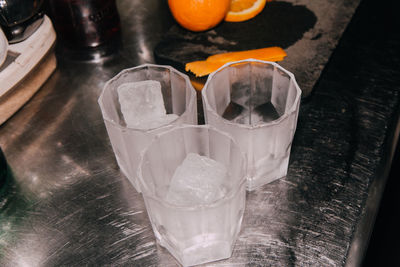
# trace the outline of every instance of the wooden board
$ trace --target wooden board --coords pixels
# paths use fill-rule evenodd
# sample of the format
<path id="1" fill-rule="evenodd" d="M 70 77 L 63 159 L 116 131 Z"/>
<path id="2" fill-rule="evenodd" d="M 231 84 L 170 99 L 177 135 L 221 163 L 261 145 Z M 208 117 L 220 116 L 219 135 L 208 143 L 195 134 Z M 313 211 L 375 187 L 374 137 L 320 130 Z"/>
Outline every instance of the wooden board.
<path id="1" fill-rule="evenodd" d="M 46 81 L 50 76 L 56 68 L 56 58 L 54 52 L 50 52 L 24 79 L 20 83 L 5 94 L 0 97 L 0 125 L 6 121 L 9 118 L 25 104 L 40 88 Z"/>

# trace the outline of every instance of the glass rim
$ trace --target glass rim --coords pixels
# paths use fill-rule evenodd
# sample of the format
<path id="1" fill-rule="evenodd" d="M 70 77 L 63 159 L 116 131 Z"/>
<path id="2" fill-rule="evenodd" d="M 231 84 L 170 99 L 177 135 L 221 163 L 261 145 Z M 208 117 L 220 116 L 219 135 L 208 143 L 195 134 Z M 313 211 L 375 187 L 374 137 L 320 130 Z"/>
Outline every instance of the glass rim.
<path id="1" fill-rule="evenodd" d="M 190 211 L 193 210 L 203 209 L 207 209 L 218 206 L 222 203 L 231 199 L 238 195 L 240 189 L 244 186 L 244 190 L 246 193 L 247 173 L 247 160 L 245 155 L 236 141 L 229 133 L 222 131 L 218 129 L 213 126 L 207 124 L 203 125 L 199 125 L 181 124 L 183 125 L 176 126 L 161 133 L 155 135 L 149 145 L 145 149 L 141 151 L 140 158 L 137 170 L 137 175 L 141 192 L 144 198 L 150 198 L 158 202 L 162 205 L 170 208 Z M 244 167 L 243 176 L 235 183 L 233 188 L 228 191 L 223 197 L 209 203 L 204 204 L 200 204 L 189 206 L 175 205 L 177 204 L 170 203 L 163 199 L 153 194 L 144 181 L 142 174 L 142 165 L 144 158 L 144 156 L 154 142 L 162 136 L 181 129 L 185 129 L 186 128 L 191 128 L 206 129 L 214 131 L 229 138 L 238 149 Z"/>
<path id="2" fill-rule="evenodd" d="M 187 105 L 190 110 L 195 104 L 196 96 L 196 92 L 191 83 L 189 77 L 185 74 L 168 65 L 162 65 L 146 63 L 147 64 L 143 64 L 130 68 L 124 69 L 110 79 L 105 83 L 98 99 L 98 103 L 100 107 L 103 119 L 103 120 L 124 131 L 141 132 L 145 133 L 146 132 L 158 131 L 160 129 L 167 128 L 181 117 L 188 113 L 188 109 L 185 109 L 185 111 L 175 119 L 167 125 L 163 125 L 158 127 L 148 129 L 132 128 L 127 126 L 123 126 L 118 123 L 109 117 L 105 109 L 102 101 L 104 97 L 105 92 L 110 89 L 110 84 L 115 81 L 119 79 L 124 74 L 144 68 L 162 68 L 167 69 L 177 74 L 182 77 L 185 81 L 186 85 L 188 85 L 190 89 L 190 100 Z"/>
<path id="3" fill-rule="evenodd" d="M 203 109 L 209 111 L 215 116 L 221 119 L 225 123 L 229 125 L 235 126 L 246 129 L 253 129 L 269 127 L 279 124 L 292 114 L 296 112 L 297 108 L 297 104 L 299 103 L 302 92 L 296 81 L 294 74 L 284 68 L 275 62 L 253 59 L 249 59 L 241 60 L 237 61 L 229 62 L 225 64 L 213 72 L 209 75 L 205 84 L 201 91 L 203 103 Z M 268 122 L 262 122 L 255 125 L 250 125 L 232 122 L 224 118 L 220 115 L 212 108 L 211 109 L 206 93 L 209 84 L 215 75 L 218 75 L 218 73 L 232 65 L 239 64 L 254 63 L 261 63 L 267 65 L 272 65 L 287 74 L 293 82 L 296 90 L 296 97 L 291 107 L 283 114 L 276 119 L 272 121 Z"/>

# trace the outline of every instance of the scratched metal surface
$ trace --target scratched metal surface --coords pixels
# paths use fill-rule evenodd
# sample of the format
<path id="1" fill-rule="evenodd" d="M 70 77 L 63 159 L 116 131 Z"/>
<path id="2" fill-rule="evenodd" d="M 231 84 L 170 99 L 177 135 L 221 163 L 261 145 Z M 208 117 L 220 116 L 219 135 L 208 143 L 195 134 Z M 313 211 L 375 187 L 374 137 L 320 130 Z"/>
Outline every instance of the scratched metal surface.
<path id="1" fill-rule="evenodd" d="M 124 48 L 116 58 L 102 63 L 77 63 L 60 59 L 57 71 L 28 104 L 0 128 L 0 143 L 12 173 L 7 184 L 0 192 L 0 266 L 178 266 L 173 257 L 155 241 L 142 199 L 118 169 L 96 101 L 104 83 L 122 69 L 153 60 L 152 49 L 172 22 L 164 1 L 118 1 L 123 25 Z M 368 237 L 390 158 L 391 146 L 395 140 L 394 129 L 398 120 L 400 76 L 395 70 L 371 71 L 369 59 L 373 61 L 373 70 L 382 69 L 388 61 L 381 61 L 381 50 L 392 55 L 391 64 L 396 65 L 400 61 L 395 57 L 399 40 L 382 43 L 374 42 L 371 33 L 360 30 L 367 19 L 376 24 L 382 22 L 372 13 L 364 12 L 364 20 L 358 18 L 346 34 L 347 38 L 339 46 L 311 96 L 302 104 L 287 177 L 274 182 L 248 194 L 245 215 L 241 231 L 231 258 L 208 266 L 357 266 L 367 245 Z M 350 54 L 353 61 L 347 61 Z"/>

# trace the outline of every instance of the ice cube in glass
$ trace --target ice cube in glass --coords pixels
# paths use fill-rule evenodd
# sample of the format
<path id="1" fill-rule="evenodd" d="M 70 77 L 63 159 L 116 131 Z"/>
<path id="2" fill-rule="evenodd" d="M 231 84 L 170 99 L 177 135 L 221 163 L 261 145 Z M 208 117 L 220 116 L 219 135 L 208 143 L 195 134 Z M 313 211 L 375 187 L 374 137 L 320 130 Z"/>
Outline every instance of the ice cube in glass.
<path id="1" fill-rule="evenodd" d="M 224 182 L 228 173 L 226 168 L 223 164 L 208 157 L 193 153 L 189 153 L 183 161 L 182 164 L 177 167 L 172 177 L 166 197 L 167 202 L 177 205 L 189 205 L 206 204 L 214 201 L 224 196 L 227 189 L 224 184 Z"/>
<path id="2" fill-rule="evenodd" d="M 180 72 L 169 66 L 156 65 L 152 64 L 146 64 L 124 70 L 111 79 L 106 83 L 98 100 L 111 144 L 118 164 L 121 170 L 133 185 L 137 191 L 140 191 L 137 178 L 137 169 L 141 152 L 150 142 L 155 135 L 166 130 L 174 125 L 187 124 L 197 124 L 197 110 L 196 93 L 191 84 L 188 76 Z M 123 112 L 133 117 L 133 125 L 128 125 L 126 119 L 123 114 L 120 100 L 120 96 L 126 100 L 130 95 L 119 94 L 118 88 L 126 88 L 121 90 L 131 90 L 137 86 L 151 90 L 156 90 L 158 86 L 156 83 L 160 84 L 161 96 L 154 92 L 143 96 L 148 98 L 150 104 L 159 105 L 152 109 L 148 107 L 146 112 L 141 114 L 136 110 L 131 115 L 129 110 Z M 154 115 L 147 115 L 150 113 Z"/>
<path id="3" fill-rule="evenodd" d="M 195 126 L 184 125 L 175 127 L 156 136 L 151 144 L 143 151 L 139 168 L 139 176 L 141 188 L 147 211 L 157 240 L 164 247 L 184 266 L 189 266 L 224 259 L 230 257 L 236 240 L 239 233 L 245 205 L 246 187 L 246 158 L 232 137 L 208 125 Z"/>

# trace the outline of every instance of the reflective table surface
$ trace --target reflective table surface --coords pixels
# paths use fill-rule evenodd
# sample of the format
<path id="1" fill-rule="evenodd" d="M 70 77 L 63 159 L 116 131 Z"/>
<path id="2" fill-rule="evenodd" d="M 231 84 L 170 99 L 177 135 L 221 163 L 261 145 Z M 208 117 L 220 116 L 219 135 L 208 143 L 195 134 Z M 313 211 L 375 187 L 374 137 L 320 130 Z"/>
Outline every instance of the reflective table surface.
<path id="1" fill-rule="evenodd" d="M 104 83 L 124 68 L 154 61 L 152 50 L 167 29 L 174 23 L 168 12 L 165 1 L 118 1 L 122 24 L 123 48 L 115 57 L 94 63 L 70 61 L 59 56 L 57 69 L 40 91 L 16 114 L 0 127 L 0 145 L 8 161 L 9 173 L 6 184 L 0 189 L 0 266 L 178 266 L 177 261 L 156 242 L 142 199 L 118 168 L 101 115 L 97 100 Z M 370 20 L 372 1 L 366 0 L 361 5 L 310 96 L 302 101 L 287 177 L 283 178 L 247 194 L 247 202 L 242 228 L 231 258 L 205 266 L 357 266 L 361 263 L 390 165 L 394 146 L 398 136 L 400 75 L 391 67 L 399 62 L 396 49 L 400 39 L 397 34 L 381 36 L 378 27 L 363 27 L 368 20 L 375 24 L 384 23 L 375 15 Z M 387 61 L 380 60 L 383 51 L 389 56 Z M 373 42 L 371 37 L 381 37 L 380 42 Z"/>

